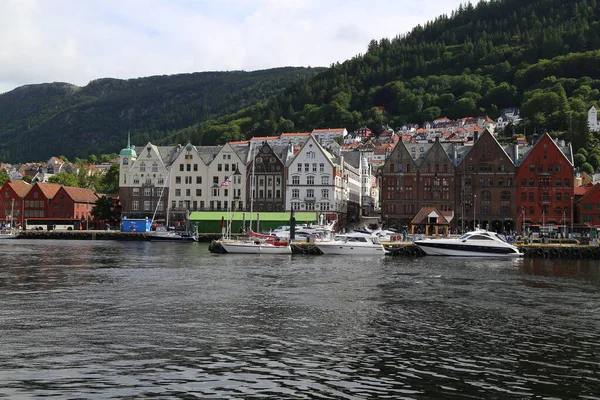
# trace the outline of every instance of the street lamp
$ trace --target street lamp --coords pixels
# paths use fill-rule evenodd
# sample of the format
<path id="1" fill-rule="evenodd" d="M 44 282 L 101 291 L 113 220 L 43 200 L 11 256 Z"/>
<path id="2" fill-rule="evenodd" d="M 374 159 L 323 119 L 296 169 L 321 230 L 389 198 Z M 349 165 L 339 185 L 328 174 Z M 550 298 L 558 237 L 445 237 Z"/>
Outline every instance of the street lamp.
<path id="1" fill-rule="evenodd" d="M 574 200 L 572 195 L 571 198 L 571 234 L 573 234 L 573 227 L 574 213 L 573 200 Z"/>
<path id="2" fill-rule="evenodd" d="M 474 217 L 473 226 L 473 230 L 477 229 L 476 228 L 476 198 L 477 198 L 476 194 L 474 194 L 473 211 L 473 219 Z"/>

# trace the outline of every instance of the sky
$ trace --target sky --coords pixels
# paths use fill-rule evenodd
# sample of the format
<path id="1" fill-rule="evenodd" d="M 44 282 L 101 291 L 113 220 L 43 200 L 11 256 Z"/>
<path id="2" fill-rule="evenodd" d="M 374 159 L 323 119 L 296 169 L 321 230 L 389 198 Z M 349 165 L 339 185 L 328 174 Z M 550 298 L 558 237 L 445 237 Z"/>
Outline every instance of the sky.
<path id="1" fill-rule="evenodd" d="M 328 66 L 336 62 L 342 62 L 364 52 L 371 39 L 392 38 L 443 14 L 449 14 L 467 0 L 160 0 L 0 0 L 0 94 L 22 85 L 52 82 L 66 82 L 82 86 L 97 78 L 131 78 L 208 71 L 243 70 L 248 71 L 287 66 Z"/>

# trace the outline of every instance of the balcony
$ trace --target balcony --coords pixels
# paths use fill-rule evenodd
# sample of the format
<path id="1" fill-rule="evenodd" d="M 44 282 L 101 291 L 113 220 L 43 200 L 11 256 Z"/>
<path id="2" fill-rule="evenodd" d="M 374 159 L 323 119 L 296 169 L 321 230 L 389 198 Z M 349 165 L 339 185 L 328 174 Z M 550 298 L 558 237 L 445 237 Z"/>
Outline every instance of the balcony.
<path id="1" fill-rule="evenodd" d="M 314 197 L 305 197 L 304 200 L 306 202 L 315 202 L 316 200 L 316 198 Z"/>

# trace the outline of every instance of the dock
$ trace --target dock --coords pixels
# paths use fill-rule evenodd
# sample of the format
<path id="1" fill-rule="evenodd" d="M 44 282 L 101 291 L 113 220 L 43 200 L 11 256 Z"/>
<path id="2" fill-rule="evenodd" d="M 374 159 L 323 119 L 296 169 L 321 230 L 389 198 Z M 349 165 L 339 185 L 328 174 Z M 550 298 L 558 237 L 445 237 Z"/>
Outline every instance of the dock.
<path id="1" fill-rule="evenodd" d="M 548 244 L 530 243 L 526 244 L 515 243 L 526 258 L 557 259 L 600 259 L 600 246 L 563 243 L 552 243 Z M 19 238 L 28 239 L 82 240 L 105 240 L 128 241 L 146 241 L 145 232 L 130 232 L 95 230 L 87 230 L 75 231 L 61 230 L 49 231 L 30 230 L 20 232 Z M 388 250 L 390 256 L 417 257 L 425 256 L 424 252 L 411 242 L 383 242 L 384 247 Z M 305 242 L 295 242 L 291 244 L 292 254 L 307 255 L 322 255 L 321 251 L 313 243 Z M 212 234 L 199 235 L 199 242 L 210 243 L 209 250 L 214 253 L 225 253 L 218 241 L 220 235 Z"/>

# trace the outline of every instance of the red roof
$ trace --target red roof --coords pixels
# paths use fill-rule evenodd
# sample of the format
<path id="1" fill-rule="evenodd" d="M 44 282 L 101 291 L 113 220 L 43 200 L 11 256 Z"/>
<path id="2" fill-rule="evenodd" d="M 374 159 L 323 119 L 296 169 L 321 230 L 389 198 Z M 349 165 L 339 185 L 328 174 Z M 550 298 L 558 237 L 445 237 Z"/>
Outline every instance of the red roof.
<path id="1" fill-rule="evenodd" d="M 13 190 L 17 195 L 18 197 L 23 198 L 24 198 L 29 191 L 31 189 L 32 185 L 22 180 L 9 180 L 7 183 Z"/>
<path id="2" fill-rule="evenodd" d="M 79 188 L 73 187 L 63 186 L 64 191 L 69 195 L 74 202 L 79 203 L 95 203 L 98 197 L 94 192 L 89 189 Z"/>
<path id="3" fill-rule="evenodd" d="M 50 199 L 54 198 L 54 197 L 62 185 L 49 183 L 39 182 L 36 183 L 40 189 L 42 191 L 46 198 Z"/>

